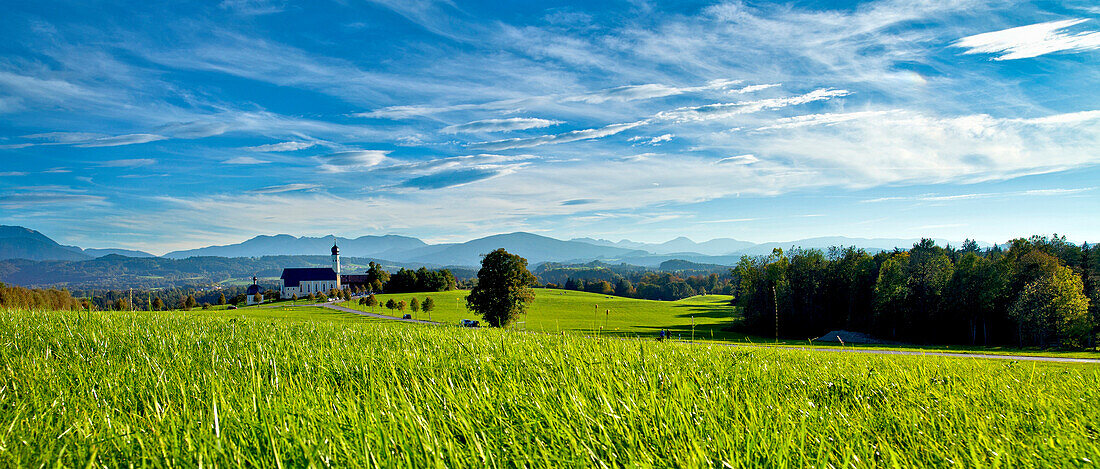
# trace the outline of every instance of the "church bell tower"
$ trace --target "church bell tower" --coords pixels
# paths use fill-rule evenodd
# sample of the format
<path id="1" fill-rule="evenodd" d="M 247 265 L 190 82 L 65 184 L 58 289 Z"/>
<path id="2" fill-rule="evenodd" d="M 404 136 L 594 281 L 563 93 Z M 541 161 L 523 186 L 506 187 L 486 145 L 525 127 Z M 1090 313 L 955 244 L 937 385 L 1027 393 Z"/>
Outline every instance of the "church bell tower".
<path id="1" fill-rule="evenodd" d="M 331 250 L 331 256 L 332 268 L 336 275 L 336 281 L 337 289 L 341 289 L 341 273 L 339 255 L 339 249 L 336 243 L 335 236 L 334 238 L 334 244 Z"/>

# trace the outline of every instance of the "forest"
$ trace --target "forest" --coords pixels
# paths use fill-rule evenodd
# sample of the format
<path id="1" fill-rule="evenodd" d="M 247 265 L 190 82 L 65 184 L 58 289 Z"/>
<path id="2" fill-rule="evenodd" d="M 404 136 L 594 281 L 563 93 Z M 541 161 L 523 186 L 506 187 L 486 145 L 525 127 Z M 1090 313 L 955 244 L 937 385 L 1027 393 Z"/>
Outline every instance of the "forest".
<path id="1" fill-rule="evenodd" d="M 1100 298 L 1100 250 L 1095 246 L 1070 244 L 1063 235 L 1012 240 L 1007 245 L 981 249 L 971 240 L 959 248 L 941 247 L 926 238 L 909 249 L 871 254 L 855 248 L 831 248 L 827 253 L 813 249 L 775 250 L 770 257 L 743 258 L 732 272 L 737 281 L 734 303 L 742 307 L 745 327 L 752 332 L 769 337 L 776 333 L 785 338 L 814 338 L 829 330 L 842 329 L 871 333 L 879 337 L 909 342 L 990 345 L 1083 347 L 1096 345 Z"/>

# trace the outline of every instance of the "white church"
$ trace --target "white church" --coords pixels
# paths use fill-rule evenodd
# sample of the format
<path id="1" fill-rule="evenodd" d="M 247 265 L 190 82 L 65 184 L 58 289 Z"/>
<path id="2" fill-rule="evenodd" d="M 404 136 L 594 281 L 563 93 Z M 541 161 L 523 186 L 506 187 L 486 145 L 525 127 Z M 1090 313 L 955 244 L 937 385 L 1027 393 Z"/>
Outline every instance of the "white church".
<path id="1" fill-rule="evenodd" d="M 327 268 L 284 268 L 281 277 L 281 298 L 288 299 L 296 296 L 300 297 L 307 296 L 312 293 L 327 293 L 333 289 L 342 290 L 341 273 L 338 245 L 334 244 L 331 250 L 331 258 L 332 266 Z"/>

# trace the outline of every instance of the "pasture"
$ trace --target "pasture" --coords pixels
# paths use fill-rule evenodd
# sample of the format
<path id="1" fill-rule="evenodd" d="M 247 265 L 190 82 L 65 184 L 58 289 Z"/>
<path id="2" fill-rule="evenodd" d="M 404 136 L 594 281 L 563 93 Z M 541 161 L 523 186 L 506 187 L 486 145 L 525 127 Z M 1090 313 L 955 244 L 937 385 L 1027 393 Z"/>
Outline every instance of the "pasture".
<path id="1" fill-rule="evenodd" d="M 798 347 L 841 347 L 836 342 L 812 342 L 807 339 L 782 339 L 777 342 L 773 337 L 760 337 L 739 332 L 736 326 L 741 319 L 738 308 L 730 305 L 731 296 L 719 295 L 696 296 L 676 301 L 657 301 L 627 298 L 574 291 L 536 288 L 534 301 L 512 327 L 516 329 L 548 333 L 567 332 L 590 336 L 635 337 L 651 339 L 662 329 L 670 331 L 675 340 L 706 342 L 744 343 Z M 406 311 L 415 319 L 428 320 L 454 325 L 465 319 L 481 319 L 476 314 L 466 310 L 465 298 L 469 291 L 455 290 L 446 292 L 424 293 L 380 294 L 375 297 L 383 304 L 390 299 L 409 302 L 413 298 L 421 300 L 430 295 L 436 303 L 436 310 L 430 313 Z M 1100 358 L 1100 353 L 1093 351 L 1066 351 L 1032 348 L 930 345 L 878 345 L 846 344 L 843 346 L 870 349 L 1051 356 L 1070 358 Z M 402 312 L 379 306 L 372 308 L 360 305 L 355 300 L 338 304 L 357 310 L 401 318 Z"/>
<path id="2" fill-rule="evenodd" d="M 505 331 L 412 325 L 317 309 L 246 309 L 236 311 L 143 313 L 5 311 L 0 320 L 0 466 L 172 466 L 351 467 L 618 466 L 921 466 L 1086 467 L 1099 462 L 1100 367 L 917 356 L 875 356 L 778 349 L 751 349 Z"/>
<path id="3" fill-rule="evenodd" d="M 696 339 L 742 340 L 746 335 L 729 331 L 732 321 L 738 318 L 735 308 L 729 304 L 731 297 L 723 295 L 696 296 L 673 302 L 636 299 L 574 291 L 536 288 L 534 301 L 513 327 L 524 330 L 553 333 L 563 331 L 592 335 L 603 335 L 654 338 L 659 330 L 666 329 L 688 341 L 691 336 L 694 319 Z M 453 325 L 464 319 L 481 319 L 475 314 L 466 310 L 465 298 L 469 291 L 455 290 L 446 292 L 423 293 L 381 294 L 375 297 L 383 304 L 389 299 L 409 301 L 414 297 L 421 301 L 429 295 L 436 302 L 436 309 L 432 311 L 430 320 Z M 402 313 L 379 306 L 372 309 L 374 313 L 400 317 Z M 371 308 L 359 305 L 354 301 L 339 304 L 355 309 L 371 312 Z M 418 313 L 405 310 L 416 319 L 429 320 L 429 315 L 423 311 Z"/>

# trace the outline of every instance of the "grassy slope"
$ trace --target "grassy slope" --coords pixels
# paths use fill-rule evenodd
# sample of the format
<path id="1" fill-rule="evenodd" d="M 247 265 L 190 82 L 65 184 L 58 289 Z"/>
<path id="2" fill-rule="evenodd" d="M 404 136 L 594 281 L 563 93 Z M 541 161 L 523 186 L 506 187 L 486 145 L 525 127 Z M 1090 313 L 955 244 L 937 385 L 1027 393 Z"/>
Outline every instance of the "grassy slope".
<path id="1" fill-rule="evenodd" d="M 562 330 L 590 334 L 600 333 L 632 337 L 636 335 L 655 337 L 659 329 L 667 329 L 688 339 L 691 334 L 692 315 L 695 319 L 697 338 L 710 338 L 713 331 L 716 338 L 735 339 L 744 338 L 743 334 L 722 331 L 729 323 L 734 310 L 728 304 L 731 297 L 718 295 L 698 296 L 674 302 L 664 302 L 633 299 L 572 291 L 537 289 L 534 301 L 527 314 L 518 320 L 517 328 L 542 332 L 557 332 Z M 481 319 L 464 308 L 467 291 L 457 291 L 422 294 L 394 294 L 376 295 L 381 304 L 389 299 L 409 301 L 412 297 L 421 300 L 430 295 L 436 303 L 436 309 L 431 312 L 431 321 L 455 324 L 462 319 Z M 373 313 L 400 316 L 401 312 L 376 306 Z M 428 319 L 428 313 L 405 311 L 413 314 L 415 319 Z M 372 310 L 349 302 L 342 305 L 366 311 Z"/>
<path id="2" fill-rule="evenodd" d="M 731 297 L 720 295 L 697 296 L 673 302 L 642 300 L 563 290 L 536 289 L 534 302 L 516 327 L 539 332 L 567 331 L 580 333 L 653 338 L 659 330 L 666 329 L 684 340 L 690 340 L 692 333 L 692 320 L 694 316 L 696 341 L 713 341 L 801 347 L 810 346 L 832 348 L 842 346 L 837 343 L 820 343 L 812 344 L 805 340 L 781 340 L 777 345 L 773 339 L 752 336 L 731 330 L 730 324 L 739 318 L 734 307 L 728 304 Z M 451 324 L 457 323 L 462 319 L 481 319 L 464 308 L 467 291 L 458 290 L 449 292 L 376 295 L 382 304 L 389 299 L 409 301 L 413 297 L 421 300 L 430 295 L 436 302 L 436 310 L 431 313 L 431 320 Z M 1072 352 L 1000 347 L 854 345 L 866 349 L 930 351 L 961 353 L 1013 354 L 1085 358 L 1100 358 L 1099 352 Z M 381 307 L 369 308 L 348 301 L 343 306 L 375 313 L 400 317 L 402 313 Z M 428 314 L 405 311 L 418 319 L 428 319 Z"/>
<path id="3" fill-rule="evenodd" d="M 288 310 L 285 317 L 250 316 L 274 313 L 252 310 L 208 314 L 48 313 L 3 312 L 0 324 L 0 466 L 83 465 L 263 466 L 409 467 L 526 465 L 539 466 L 645 465 L 816 466 L 1085 466 L 1100 460 L 1097 423 L 1100 419 L 1100 367 L 949 359 L 937 357 L 885 357 L 782 350 L 746 350 L 642 341 L 596 340 L 579 337 L 418 326 L 340 315 L 309 319 L 326 311 Z"/>

